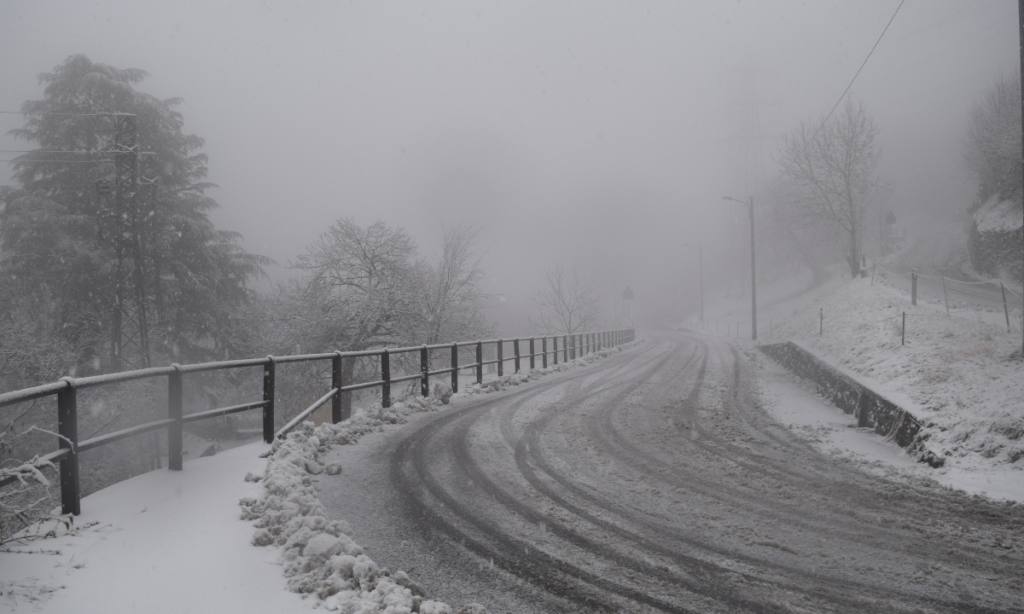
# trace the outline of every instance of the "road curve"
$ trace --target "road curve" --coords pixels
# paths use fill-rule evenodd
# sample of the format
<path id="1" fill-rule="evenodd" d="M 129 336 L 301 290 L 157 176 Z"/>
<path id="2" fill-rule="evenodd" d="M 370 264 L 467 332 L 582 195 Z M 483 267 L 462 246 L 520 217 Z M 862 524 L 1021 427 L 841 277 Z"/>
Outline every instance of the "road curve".
<path id="1" fill-rule="evenodd" d="M 727 341 L 691 332 L 652 334 L 638 346 L 595 363 L 476 400 L 402 428 L 375 452 L 375 470 L 387 474 L 387 492 L 369 497 L 384 508 L 366 528 L 401 526 L 400 535 L 364 536 L 354 520 L 357 542 L 367 537 L 385 551 L 401 546 L 428 563 L 418 576 L 433 598 L 448 600 L 442 578 L 461 577 L 453 582 L 490 587 L 473 597 L 494 611 L 716 612 L 1024 612 L 1024 509 L 952 492 L 934 484 L 905 484 L 870 475 L 846 461 L 821 455 L 774 420 L 760 407 L 755 376 L 747 358 Z M 324 501 L 344 516 L 345 505 L 331 505 L 330 500 L 368 500 L 350 495 Z"/>

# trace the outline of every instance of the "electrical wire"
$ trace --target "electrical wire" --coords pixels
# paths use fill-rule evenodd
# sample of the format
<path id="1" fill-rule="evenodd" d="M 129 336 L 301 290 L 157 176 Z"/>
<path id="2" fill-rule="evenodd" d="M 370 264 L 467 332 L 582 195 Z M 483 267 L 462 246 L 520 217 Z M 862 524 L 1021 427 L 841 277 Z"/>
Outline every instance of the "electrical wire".
<path id="1" fill-rule="evenodd" d="M 906 0 L 901 0 L 894 13 L 857 71 L 838 100 L 821 125 L 811 138 L 809 142 L 813 142 L 818 134 L 830 118 L 848 92 L 879 44 Z"/>
<path id="2" fill-rule="evenodd" d="M 64 164 L 85 163 L 112 163 L 115 161 L 110 159 L 98 160 L 72 160 L 50 159 L 34 159 L 30 160 L 16 159 L 0 159 L 0 162 L 40 162 Z"/>
<path id="3" fill-rule="evenodd" d="M 68 116 L 87 117 L 112 116 L 133 116 L 136 115 L 132 113 L 118 112 L 81 113 L 46 112 L 40 112 L 36 113 L 32 112 L 0 110 L 0 114 L 34 115 Z"/>
<path id="4" fill-rule="evenodd" d="M 899 4 L 882 32 L 847 86 L 825 119 L 812 136 L 808 144 L 813 143 L 818 134 L 819 134 L 847 94 L 879 44 L 906 0 L 901 0 Z M 768 189 L 772 188 L 786 173 L 781 170 L 774 180 L 769 184 Z"/>

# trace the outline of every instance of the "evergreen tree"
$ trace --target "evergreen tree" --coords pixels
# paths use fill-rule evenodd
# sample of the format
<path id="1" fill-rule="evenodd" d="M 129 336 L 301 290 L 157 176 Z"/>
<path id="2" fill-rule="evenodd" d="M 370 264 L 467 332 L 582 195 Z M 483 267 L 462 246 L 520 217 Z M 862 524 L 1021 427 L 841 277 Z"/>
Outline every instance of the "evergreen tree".
<path id="1" fill-rule="evenodd" d="M 140 265 L 144 275 L 151 350 L 175 360 L 189 361 L 223 358 L 236 352 L 230 343 L 233 312 L 251 296 L 246 281 L 261 274 L 266 259 L 246 253 L 237 243 L 239 235 L 215 228 L 207 215 L 218 204 L 206 194 L 207 156 L 201 152 L 202 138 L 184 133 L 178 98 L 162 100 L 134 89 L 148 74 L 140 69 L 119 69 L 75 55 L 39 78 L 45 87 L 43 99 L 24 102 L 25 124 L 10 133 L 37 146 L 35 151 L 21 155 L 12 163 L 14 182 L 20 186 L 0 194 L 0 276 L 18 282 L 17 291 L 53 300 L 54 327 L 77 349 L 80 366 L 95 365 L 109 339 L 117 277 L 115 244 L 117 221 L 112 215 L 111 199 L 101 197 L 101 187 L 112 183 L 115 123 L 122 114 L 134 114 L 143 175 L 156 180 L 156 195 L 139 214 L 138 233 L 142 247 Z"/>

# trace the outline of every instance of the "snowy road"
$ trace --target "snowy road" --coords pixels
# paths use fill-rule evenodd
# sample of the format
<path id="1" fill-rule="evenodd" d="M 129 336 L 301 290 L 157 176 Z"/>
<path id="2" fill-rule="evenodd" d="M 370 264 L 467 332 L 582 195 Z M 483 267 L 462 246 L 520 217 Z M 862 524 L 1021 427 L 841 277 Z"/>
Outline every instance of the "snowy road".
<path id="1" fill-rule="evenodd" d="M 500 393 L 491 394 L 330 453 L 346 463 L 345 474 L 322 499 L 331 511 L 352 523 L 355 540 L 369 547 L 372 558 L 392 569 L 405 568 L 434 598 L 457 604 L 478 601 L 494 612 L 618 611 L 725 612 L 1024 612 L 1024 509 L 967 496 L 930 483 L 905 484 L 870 475 L 849 462 L 820 454 L 769 416 L 759 405 L 756 376 L 745 356 L 724 340 L 691 332 L 651 334 L 639 346 L 591 364 Z"/>

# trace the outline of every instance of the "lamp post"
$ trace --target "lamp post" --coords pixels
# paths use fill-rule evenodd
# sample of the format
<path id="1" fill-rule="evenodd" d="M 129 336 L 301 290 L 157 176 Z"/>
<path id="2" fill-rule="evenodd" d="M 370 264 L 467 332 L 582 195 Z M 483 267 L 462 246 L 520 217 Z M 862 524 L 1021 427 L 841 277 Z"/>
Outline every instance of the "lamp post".
<path id="1" fill-rule="evenodd" d="M 755 252 L 754 218 L 753 197 L 751 196 L 748 201 L 744 201 L 733 198 L 729 196 L 724 196 L 723 200 L 731 201 L 743 204 L 748 206 L 751 237 L 751 281 L 752 303 L 752 340 L 757 340 L 756 298 Z"/>
<path id="2" fill-rule="evenodd" d="M 700 318 L 700 322 L 704 322 L 704 307 L 703 284 L 703 267 L 702 244 L 698 244 L 699 266 L 699 274 Z M 692 247 L 692 245 L 687 243 L 685 246 Z"/>

